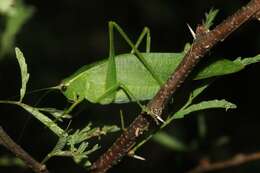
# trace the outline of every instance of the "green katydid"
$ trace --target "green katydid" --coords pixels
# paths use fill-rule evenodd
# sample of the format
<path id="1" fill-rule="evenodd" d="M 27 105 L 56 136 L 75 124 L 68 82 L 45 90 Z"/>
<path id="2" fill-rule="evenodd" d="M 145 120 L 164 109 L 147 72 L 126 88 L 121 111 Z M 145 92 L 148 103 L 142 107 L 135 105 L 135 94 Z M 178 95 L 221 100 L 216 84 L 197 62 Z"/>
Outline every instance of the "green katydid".
<path id="1" fill-rule="evenodd" d="M 107 104 L 114 103 L 123 103 L 133 101 L 139 101 L 151 99 L 159 88 L 161 84 L 166 81 L 170 74 L 177 66 L 184 56 L 184 52 L 178 53 L 150 53 L 150 33 L 148 28 L 145 28 L 138 39 L 136 45 L 133 44 L 123 30 L 114 22 L 109 22 L 109 56 L 108 60 L 104 60 L 93 64 L 84 66 L 67 78 L 64 79 L 58 87 L 68 99 L 74 102 L 85 99 L 93 103 Z M 122 37 L 125 39 L 132 49 L 131 53 L 118 55 L 115 55 L 114 48 L 113 28 L 117 29 Z M 147 38 L 146 53 L 140 53 L 137 48 L 146 34 Z M 242 65 L 237 64 L 237 70 L 242 68 Z M 215 76 L 213 75 L 208 77 Z"/>
<path id="2" fill-rule="evenodd" d="M 114 22 L 109 22 L 109 56 L 108 60 L 104 60 L 93 64 L 84 66 L 75 73 L 62 81 L 58 86 L 35 90 L 38 91 L 49 89 L 58 89 L 65 95 L 67 99 L 73 102 L 70 108 L 65 111 L 64 114 L 69 112 L 80 102 L 85 99 L 93 103 L 107 104 L 114 103 L 124 103 L 134 101 L 138 103 L 145 112 L 147 110 L 141 105 L 140 101 L 149 100 L 154 96 L 160 87 L 183 59 L 186 49 L 182 52 L 178 53 L 170 53 L 150 52 L 150 33 L 147 27 L 144 28 L 135 45 L 132 42 L 121 28 Z M 246 65 L 260 61 L 260 54 L 255 57 L 243 59 L 243 60 L 238 59 L 234 61 L 223 59 L 214 62 L 202 69 L 195 75 L 195 79 L 201 79 L 233 73 L 239 71 L 245 67 Z M 132 51 L 127 54 L 115 55 L 114 44 L 114 33 L 113 29 L 117 29 L 119 33 L 131 47 Z M 146 36 L 146 50 L 143 54 L 139 52 L 138 47 Z"/>
<path id="3" fill-rule="evenodd" d="M 135 45 L 132 42 L 119 25 L 111 21 L 109 24 L 109 56 L 108 60 L 104 60 L 93 64 L 84 66 L 76 72 L 61 82 L 61 84 L 52 88 L 60 89 L 67 99 L 75 103 L 67 110 L 70 111 L 80 102 L 85 99 L 93 103 L 107 104 L 114 103 L 124 103 L 134 101 L 138 103 L 143 108 L 139 101 L 148 100 L 154 96 L 160 87 L 167 79 L 171 73 L 181 61 L 185 53 L 185 51 L 178 53 L 150 53 L 150 30 L 146 27 L 144 28 Z M 236 72 L 244 68 L 245 64 L 238 61 L 232 61 L 223 59 L 219 62 L 213 63 L 212 66 L 229 66 L 225 72 L 225 68 L 219 69 L 219 73 L 215 68 L 211 73 L 210 68 L 205 70 L 204 74 L 199 73 L 195 78 L 200 79 L 221 75 L 232 73 Z M 114 44 L 114 30 L 115 28 L 133 50 L 129 53 L 119 55 L 115 55 Z M 145 53 L 139 52 L 138 47 L 146 36 L 146 49 Z"/>
<path id="4" fill-rule="evenodd" d="M 158 56 L 162 56 L 162 55 L 150 53 L 150 33 L 149 29 L 145 27 L 135 46 L 117 23 L 111 21 L 108 25 L 109 27 L 109 57 L 107 61 L 102 61 L 92 65 L 83 67 L 73 75 L 65 79 L 60 85 L 61 90 L 68 99 L 76 103 L 72 105 L 71 109 L 78 103 L 84 99 L 88 100 L 91 102 L 104 104 L 115 103 L 120 103 L 132 101 L 136 101 L 143 109 L 145 109 L 138 101 L 150 99 L 155 93 L 167 78 L 169 74 L 164 72 L 171 71 L 170 69 L 174 69 L 172 65 L 176 66 L 176 63 L 171 63 L 171 58 L 174 58 L 173 54 L 164 54 L 163 59 L 167 61 L 160 64 L 160 60 L 156 62 L 153 60 Z M 129 45 L 132 49 L 131 53 L 117 56 L 115 55 L 114 40 L 114 29 L 116 29 Z M 141 55 L 137 48 L 142 41 L 146 35 L 146 53 Z M 154 65 L 162 65 L 158 69 L 163 68 L 164 63 L 167 63 L 169 68 L 168 70 L 156 71 Z M 158 72 L 161 75 L 157 75 Z M 162 120 L 158 117 L 161 122 Z"/>

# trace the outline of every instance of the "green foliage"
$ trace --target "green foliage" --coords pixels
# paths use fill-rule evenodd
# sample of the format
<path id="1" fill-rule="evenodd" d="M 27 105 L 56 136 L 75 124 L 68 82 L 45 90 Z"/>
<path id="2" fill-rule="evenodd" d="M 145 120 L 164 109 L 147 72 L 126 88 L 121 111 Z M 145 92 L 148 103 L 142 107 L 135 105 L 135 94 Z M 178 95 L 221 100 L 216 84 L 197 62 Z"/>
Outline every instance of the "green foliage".
<path id="1" fill-rule="evenodd" d="M 221 100 L 216 100 L 202 101 L 199 103 L 193 103 L 194 100 L 212 83 L 214 79 L 205 79 L 207 80 L 202 80 L 200 84 L 190 93 L 190 97 L 181 109 L 174 113 L 170 113 L 164 124 L 161 125 L 159 129 L 162 129 L 169 125 L 173 120 L 178 119 L 184 118 L 186 116 L 191 115 L 191 113 L 204 110 L 217 108 L 221 108 L 226 110 L 231 109 L 235 109 L 236 105 L 223 99 Z M 209 76 L 219 76 L 240 71 L 246 66 L 260 61 L 259 55 L 248 58 L 243 58 L 245 59 L 238 58 L 234 61 L 224 60 L 218 60 L 210 64 L 202 70 L 197 73 L 198 79 L 205 78 Z M 153 134 L 150 134 L 132 149 L 132 152 L 134 152 L 149 140 L 153 138 Z M 172 143 L 180 143 L 177 139 L 172 136 L 168 135 L 167 137 L 171 139 Z M 159 140 L 154 140 L 165 147 L 165 141 Z M 178 147 L 174 148 L 172 145 L 171 149 L 179 151 Z M 191 145 L 187 148 L 192 147 Z M 169 146 L 166 147 L 170 148 Z"/>
<path id="2" fill-rule="evenodd" d="M 260 55 L 256 55 L 255 57 L 246 58 L 242 59 L 240 57 L 233 61 L 232 61 L 225 59 L 219 59 L 211 63 L 204 68 L 201 69 L 198 73 L 195 78 L 197 80 L 215 76 L 219 76 L 233 73 L 237 72 L 245 68 L 245 66 L 259 62 L 260 62 Z"/>
<path id="3" fill-rule="evenodd" d="M 10 167 L 12 166 L 25 167 L 25 166 L 24 162 L 16 157 L 8 156 L 9 155 L 4 155 L 0 157 L 0 167 Z"/>
<path id="4" fill-rule="evenodd" d="M 0 14 L 4 15 L 3 16 L 2 18 L 4 21 L 4 25 L 5 23 L 4 29 L 2 33 L 0 33 L 0 59 L 4 57 L 5 55 L 11 51 L 14 46 L 15 37 L 17 34 L 21 29 L 25 22 L 32 16 L 34 9 L 31 7 L 25 5 L 22 0 L 1 0 L 0 3 Z"/>
<path id="5" fill-rule="evenodd" d="M 0 14 L 4 14 L 9 12 L 7 11 L 10 11 L 14 2 L 14 0 L 1 0 L 0 3 Z"/>
<path id="6" fill-rule="evenodd" d="M 154 135 L 152 139 L 165 147 L 170 149 L 172 150 L 179 151 L 184 152 L 182 151 L 187 151 L 188 149 L 188 147 L 182 142 L 175 137 L 174 136 L 170 136 L 170 135 L 164 132 L 160 131 L 161 132 L 158 132 Z"/>
<path id="7" fill-rule="evenodd" d="M 241 57 L 237 58 L 234 62 L 239 64 L 239 63 L 244 65 L 245 66 L 259 62 L 260 62 L 260 54 L 254 57 L 247 58 L 241 59 Z"/>
<path id="8" fill-rule="evenodd" d="M 89 123 L 86 127 L 81 130 L 77 130 L 73 133 L 69 135 L 65 133 L 61 135 L 57 143 L 51 152 L 47 155 L 43 161 L 44 162 L 45 162 L 52 157 L 57 156 L 59 156 L 72 157 L 76 163 L 80 163 L 87 167 L 91 165 L 91 163 L 88 159 L 88 155 L 99 149 L 101 147 L 97 144 L 96 143 L 93 147 L 89 147 L 89 143 L 85 141 L 95 137 L 99 137 L 108 133 L 110 133 L 118 131 L 120 129 L 116 126 L 105 126 L 101 128 L 97 127 L 93 128 L 91 123 Z"/>
<path id="9" fill-rule="evenodd" d="M 25 61 L 24 55 L 23 54 L 20 50 L 19 48 L 15 48 L 16 56 L 17 60 L 18 60 L 21 72 L 22 86 L 20 90 L 20 100 L 18 101 L 22 102 L 24 96 L 26 91 L 26 86 L 29 79 L 29 75 L 30 76 L 28 72 L 27 71 L 27 65 Z"/>
<path id="10" fill-rule="evenodd" d="M 58 136 L 61 136 L 64 132 L 64 130 L 58 126 L 55 122 L 55 121 L 52 120 L 47 116 L 39 111 L 38 108 L 30 106 L 26 104 L 19 102 L 13 102 L 17 105 L 21 107 L 30 113 L 37 119 L 53 132 Z"/>
<path id="11" fill-rule="evenodd" d="M 207 127 L 205 118 L 205 114 L 202 112 L 198 115 L 197 122 L 198 130 L 198 134 L 200 139 L 204 139 L 206 137 L 207 133 Z"/>
<path id="12" fill-rule="evenodd" d="M 207 13 L 205 15 L 205 21 L 203 21 L 203 27 L 204 25 L 207 29 L 211 29 L 210 28 L 213 24 L 213 22 L 219 11 L 218 9 L 212 9 Z"/>
<path id="13" fill-rule="evenodd" d="M 208 109 L 217 108 L 224 108 L 226 110 L 231 109 L 235 109 L 236 107 L 236 105 L 227 101 L 223 99 L 224 100 L 217 100 L 203 101 L 197 104 L 194 104 L 186 108 L 175 113 L 174 118 L 175 119 L 183 118 L 184 116 L 196 111 L 204 110 Z"/>
<path id="14" fill-rule="evenodd" d="M 98 127 L 93 127 L 90 122 L 86 127 L 81 130 L 77 130 L 71 134 L 62 128 L 57 124 L 56 120 L 62 121 L 64 119 L 69 119 L 72 117 L 66 111 L 50 107 L 46 108 L 40 108 L 31 106 L 22 102 L 24 96 L 26 92 L 27 83 L 29 79 L 29 75 L 26 62 L 22 52 L 21 52 L 19 48 L 15 48 L 17 61 L 18 60 L 21 72 L 21 80 L 22 85 L 20 91 L 20 101 L 13 101 L 5 100 L 7 101 L 0 100 L 0 103 L 9 104 L 13 104 L 19 106 L 31 114 L 60 138 L 57 143 L 54 147 L 52 151 L 47 155 L 43 161 L 44 162 L 55 156 L 61 156 L 72 157 L 76 163 L 80 163 L 84 162 L 83 165 L 86 166 L 90 166 L 91 162 L 88 159 L 88 155 L 100 148 L 99 144 L 96 143 L 92 148 L 87 141 L 93 138 L 98 138 L 109 133 L 117 132 L 120 129 L 114 125 L 104 125 L 102 128 Z M 47 113 L 53 116 L 54 120 L 53 120 L 43 113 Z M 7 163 L 7 159 L 3 159 L 3 163 Z"/>
<path id="15" fill-rule="evenodd" d="M 209 64 L 205 67 L 201 69 L 198 73 L 195 78 L 195 80 L 203 79 L 215 76 L 220 76 L 237 72 L 243 69 L 244 68 L 244 64 L 232 61 L 225 59 L 219 59 Z"/>

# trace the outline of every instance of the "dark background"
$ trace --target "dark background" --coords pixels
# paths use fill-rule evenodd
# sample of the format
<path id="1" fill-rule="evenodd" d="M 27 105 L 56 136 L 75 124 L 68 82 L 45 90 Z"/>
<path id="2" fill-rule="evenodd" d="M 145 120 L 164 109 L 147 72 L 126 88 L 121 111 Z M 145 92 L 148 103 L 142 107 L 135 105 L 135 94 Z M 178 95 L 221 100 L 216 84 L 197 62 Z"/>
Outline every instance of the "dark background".
<path id="1" fill-rule="evenodd" d="M 151 29 L 152 41 L 152 52 L 176 52 L 181 51 L 185 43 L 192 41 L 192 37 L 187 27 L 187 22 L 194 28 L 204 17 L 204 13 L 213 7 L 221 10 L 215 23 L 218 23 L 249 1 L 222 0 L 214 1 L 196 0 L 198 1 L 178 0 L 173 1 L 169 0 L 160 1 L 156 0 L 147 1 L 143 0 L 106 1 L 102 0 L 91 1 L 79 0 L 50 0 L 40 1 L 26 0 L 27 4 L 36 8 L 33 16 L 24 26 L 17 36 L 16 45 L 24 52 L 31 76 L 28 86 L 29 90 L 57 85 L 62 80 L 83 65 L 106 58 L 108 54 L 108 38 L 107 25 L 110 20 L 116 21 L 128 34 L 132 39 L 136 39 L 145 25 Z M 153 172 L 184 172 L 196 165 L 199 158 L 208 157 L 215 159 L 221 159 L 228 158 L 237 153 L 244 153 L 258 151 L 260 142 L 259 138 L 260 122 L 259 100 L 260 96 L 259 71 L 260 67 L 257 63 L 238 73 L 220 78 L 213 83 L 200 99 L 220 99 L 224 98 L 236 104 L 239 108 L 226 112 L 222 110 L 206 111 L 206 123 L 208 128 L 207 137 L 201 142 L 199 147 L 196 151 L 188 153 L 181 153 L 167 149 L 152 141 L 147 143 L 138 153 L 148 160 L 143 162 L 131 158 L 127 158 L 108 172 L 142 172 L 146 171 Z M 28 121 L 29 114 L 19 108 L 9 105 L 0 105 L 0 124 L 24 149 L 40 160 L 48 153 L 58 139 L 53 135 L 34 118 Z M 258 54 L 260 49 L 260 41 L 259 22 L 254 21 L 246 24 L 220 44 L 216 46 L 204 60 L 213 57 L 224 57 L 232 60 L 240 56 L 249 57 Z M 119 117 L 119 108 L 125 111 L 127 124 L 132 120 L 139 110 L 136 104 L 112 105 L 104 106 L 91 104 L 86 102 L 80 105 L 73 120 L 72 128 L 81 128 L 91 120 L 95 126 L 103 123 L 120 124 Z M 0 99 L 6 99 L 19 94 L 20 78 L 18 64 L 13 56 L 0 61 Z M 167 128 L 168 132 L 189 143 L 198 138 L 197 129 L 197 116 L 195 115 L 175 122 L 171 127 Z M 70 159 L 64 158 L 53 158 L 46 164 L 51 172 L 87 172 L 75 163 Z M 54 106 L 62 108 L 67 105 L 64 97 L 59 92 L 54 92 L 40 102 L 40 106 Z M 259 160 L 239 167 L 225 170 L 218 172 L 260 172 Z M 91 157 L 92 161 L 113 142 L 118 133 L 104 138 L 101 151 Z M 117 36 L 116 43 L 117 53 L 130 52 L 129 47 Z M 16 167 L 0 168 L 0 172 L 29 172 L 28 170 Z M 32 105 L 38 101 L 40 93 L 27 96 L 25 102 Z M 220 147 L 214 147 L 218 139 L 224 136 L 228 137 L 228 143 Z M 0 148 L 0 152 L 7 153 L 5 149 Z"/>

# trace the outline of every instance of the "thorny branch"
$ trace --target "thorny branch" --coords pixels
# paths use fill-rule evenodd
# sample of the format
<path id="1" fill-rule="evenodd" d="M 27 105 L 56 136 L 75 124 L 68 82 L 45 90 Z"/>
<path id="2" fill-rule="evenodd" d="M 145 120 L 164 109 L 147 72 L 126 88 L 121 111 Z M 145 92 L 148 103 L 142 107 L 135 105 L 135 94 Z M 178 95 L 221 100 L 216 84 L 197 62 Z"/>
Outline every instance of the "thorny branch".
<path id="1" fill-rule="evenodd" d="M 3 129 L 0 125 L 0 144 L 7 148 L 9 150 L 13 153 L 19 158 L 25 162 L 27 166 L 31 168 L 35 173 L 49 173 L 46 166 L 45 165 L 40 163 L 37 161 L 25 151 L 17 144 L 13 141 Z"/>
<path id="2" fill-rule="evenodd" d="M 257 153 L 247 154 L 238 154 L 230 159 L 216 162 L 214 163 L 205 162 L 201 164 L 186 173 L 203 173 L 211 171 L 216 171 L 222 169 L 236 166 L 247 163 L 251 161 L 259 160 L 260 158 L 260 152 L 255 152 Z"/>
<path id="3" fill-rule="evenodd" d="M 152 100 L 148 103 L 147 107 L 151 113 L 161 116 L 163 110 L 172 94 L 176 91 L 184 81 L 193 68 L 206 53 L 217 43 L 224 40 L 228 36 L 234 31 L 247 21 L 253 18 L 259 18 L 260 4 L 260 0 L 251 0 L 247 5 L 243 7 L 234 14 L 217 26 L 212 31 L 208 31 L 202 26 L 198 26 L 196 32 L 196 38 L 193 43 L 190 49 L 186 54 L 183 60 L 179 65 L 175 71 L 170 77 L 167 81 L 160 89 Z M 115 164 L 124 156 L 129 152 L 130 148 L 134 145 L 136 141 L 141 135 L 144 131 L 149 129 L 149 126 L 152 122 L 151 118 L 145 112 L 141 112 L 137 117 L 125 131 L 117 139 L 114 143 L 98 160 L 94 162 L 91 168 L 93 173 L 104 173 Z"/>

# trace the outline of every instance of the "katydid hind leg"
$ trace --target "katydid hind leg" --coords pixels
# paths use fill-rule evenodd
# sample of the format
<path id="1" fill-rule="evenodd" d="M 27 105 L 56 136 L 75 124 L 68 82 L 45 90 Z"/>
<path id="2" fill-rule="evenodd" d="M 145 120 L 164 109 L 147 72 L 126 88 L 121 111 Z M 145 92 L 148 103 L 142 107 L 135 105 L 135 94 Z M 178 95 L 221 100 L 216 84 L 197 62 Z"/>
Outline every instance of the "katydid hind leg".
<path id="1" fill-rule="evenodd" d="M 158 120 L 159 121 L 163 123 L 165 123 L 165 121 L 158 115 L 157 115 L 156 111 L 152 110 L 154 111 L 150 111 L 146 106 L 142 105 L 138 99 L 125 85 L 121 83 L 120 85 L 119 83 L 120 88 L 122 88 L 125 93 L 129 96 L 131 100 L 136 102 L 139 105 L 142 110 L 143 111 L 152 116 L 157 124 L 159 124 Z"/>
<path id="2" fill-rule="evenodd" d="M 109 57 L 107 66 L 106 81 L 105 87 L 106 89 L 107 90 L 112 87 L 116 85 L 117 81 L 116 69 L 115 56 L 114 36 L 114 33 L 112 23 L 109 22 L 108 26 L 109 30 Z M 111 102 L 114 100 L 115 96 L 115 92 L 111 92 L 109 96 L 105 96 L 110 99 L 110 103 Z"/>
<path id="3" fill-rule="evenodd" d="M 108 100 L 107 102 L 107 97 L 108 99 L 110 95 L 117 92 L 120 88 L 124 91 L 125 94 L 129 97 L 131 101 L 136 102 L 137 102 L 137 103 L 141 108 L 145 108 L 144 107 L 140 102 L 136 96 L 123 84 L 119 83 L 117 83 L 117 84 L 107 89 L 106 90 L 101 96 L 97 98 L 96 102 L 99 103 L 103 104 L 108 103 L 110 102 Z"/>
<path id="4" fill-rule="evenodd" d="M 105 88 L 108 89 L 116 85 L 117 81 L 116 67 L 115 58 L 115 54 L 114 35 L 114 24 L 113 22 L 109 22 L 108 26 L 109 30 L 109 58 L 107 67 L 106 82 Z M 146 52 L 149 52 L 150 50 L 150 33 L 149 28 L 145 27 L 142 32 L 137 41 L 136 46 L 137 47 L 140 45 L 145 36 L 146 36 Z M 110 95 L 111 96 L 106 96 L 108 100 L 108 97 L 112 103 L 113 99 L 114 100 L 116 91 L 115 93 L 111 92 Z M 132 49 L 132 50 L 134 54 L 134 49 Z M 128 39 L 131 43 L 132 45 L 132 42 Z"/>
<path id="5" fill-rule="evenodd" d="M 141 104 L 136 96 L 123 84 L 119 83 L 117 83 L 117 84 L 107 89 L 106 90 L 101 96 L 96 99 L 97 104 L 98 103 L 102 103 L 101 104 L 107 103 L 107 100 L 104 99 L 106 99 L 113 93 L 115 93 L 121 88 L 130 99 L 131 101 L 136 102 L 137 102 L 140 107 L 143 108 L 143 105 Z"/>
<path id="6" fill-rule="evenodd" d="M 126 130 L 125 125 L 124 114 L 122 110 L 120 110 L 120 120 L 121 124 L 121 128 L 124 132 Z"/>
<path id="7" fill-rule="evenodd" d="M 107 104 L 112 102 L 114 100 L 110 100 L 110 99 L 109 95 L 110 97 L 111 95 L 117 93 L 115 92 L 119 89 L 119 85 L 118 83 L 113 86 L 110 86 L 112 87 L 106 89 L 103 94 L 96 99 L 96 103 Z M 108 98 L 109 100 L 107 100 Z"/>
<path id="8" fill-rule="evenodd" d="M 144 27 L 144 28 L 139 37 L 138 38 L 138 39 L 135 45 L 135 46 L 137 50 L 139 46 L 142 42 L 146 35 L 146 48 L 145 52 L 148 53 L 150 52 L 151 42 L 151 40 L 150 31 L 148 27 Z M 132 48 L 131 53 L 134 53 L 134 49 L 133 50 Z"/>
<path id="9" fill-rule="evenodd" d="M 154 111 L 149 110 L 146 106 L 142 105 L 140 101 L 138 99 L 127 87 L 127 86 L 121 83 L 120 85 L 119 83 L 119 87 L 122 88 L 125 93 L 130 97 L 131 101 L 133 101 L 137 103 L 140 107 L 142 110 L 143 111 L 152 116 L 153 119 L 155 120 L 156 124 L 159 124 L 159 120 L 161 123 L 165 123 L 165 122 L 156 112 L 158 111 L 152 110 Z"/>
<path id="10" fill-rule="evenodd" d="M 160 86 L 164 83 L 163 82 L 159 76 L 159 75 L 156 74 L 150 64 L 148 63 L 140 52 L 129 38 L 119 25 L 114 22 L 110 21 L 109 24 L 109 25 L 112 29 L 111 28 L 112 32 L 114 27 L 124 39 L 127 43 L 133 50 L 136 55 L 136 56 L 142 63 L 145 67 L 150 73 L 153 77 L 158 83 Z"/>

